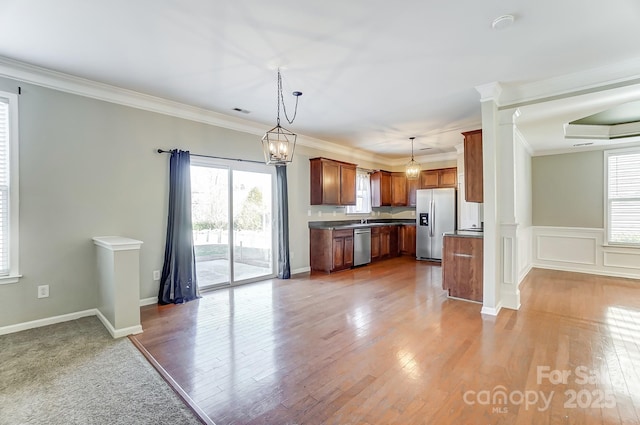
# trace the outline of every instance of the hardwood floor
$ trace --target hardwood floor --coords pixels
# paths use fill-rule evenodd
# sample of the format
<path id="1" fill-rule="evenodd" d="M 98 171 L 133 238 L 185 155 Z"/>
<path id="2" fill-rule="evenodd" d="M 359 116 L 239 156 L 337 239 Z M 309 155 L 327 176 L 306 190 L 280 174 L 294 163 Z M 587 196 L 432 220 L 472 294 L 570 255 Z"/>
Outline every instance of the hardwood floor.
<path id="1" fill-rule="evenodd" d="M 441 287 L 441 267 L 403 257 L 329 275 L 317 274 L 282 281 L 277 279 L 208 293 L 202 299 L 178 306 L 148 306 L 141 309 L 144 333 L 134 337 L 216 424 L 640 424 L 640 281 L 534 269 L 522 284 L 522 310 L 502 310 L 498 317 L 480 315 L 481 305 L 447 298 Z"/>

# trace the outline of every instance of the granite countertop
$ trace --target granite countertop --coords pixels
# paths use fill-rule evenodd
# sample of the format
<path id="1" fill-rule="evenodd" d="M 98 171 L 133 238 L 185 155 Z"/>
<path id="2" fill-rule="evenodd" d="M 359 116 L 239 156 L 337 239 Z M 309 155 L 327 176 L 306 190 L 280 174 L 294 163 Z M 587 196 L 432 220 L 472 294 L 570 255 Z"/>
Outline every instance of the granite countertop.
<path id="1" fill-rule="evenodd" d="M 452 232 L 446 232 L 445 231 L 444 236 L 462 237 L 483 238 L 483 231 L 473 230 L 460 229 Z"/>
<path id="2" fill-rule="evenodd" d="M 357 220 L 346 220 L 324 221 L 313 221 L 308 223 L 308 227 L 311 229 L 324 229 L 328 230 L 337 229 L 346 229 L 367 228 L 383 226 L 389 226 L 412 225 L 416 224 L 415 219 L 367 219 L 367 223 L 361 223 L 359 219 Z"/>

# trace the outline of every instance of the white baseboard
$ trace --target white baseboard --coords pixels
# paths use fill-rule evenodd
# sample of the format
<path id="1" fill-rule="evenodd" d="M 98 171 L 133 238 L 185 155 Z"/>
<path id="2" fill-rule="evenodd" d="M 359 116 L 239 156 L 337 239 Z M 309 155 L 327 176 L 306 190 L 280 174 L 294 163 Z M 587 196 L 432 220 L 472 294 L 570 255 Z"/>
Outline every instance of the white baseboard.
<path id="1" fill-rule="evenodd" d="M 87 310 L 26 322 L 0 327 L 0 335 L 8 334 L 36 328 L 65 322 L 79 319 L 84 317 L 97 316 L 113 338 L 118 338 L 133 334 L 143 333 L 142 325 L 140 325 L 119 329 L 115 329 L 102 313 L 97 309 L 89 309 Z"/>
<path id="2" fill-rule="evenodd" d="M 498 305 L 494 308 L 483 306 L 481 310 L 481 314 L 483 314 L 493 316 L 497 316 L 500 311 L 502 308 L 502 304 L 498 302 Z"/>
<path id="3" fill-rule="evenodd" d="M 41 327 L 64 322 L 74 320 L 85 317 L 96 315 L 97 309 L 91 309 L 47 318 L 0 327 L 0 335 L 8 334 L 30 329 Z"/>
<path id="4" fill-rule="evenodd" d="M 140 299 L 139 304 L 140 307 L 150 305 L 159 303 L 158 302 L 158 297 L 156 296 L 157 297 L 152 297 L 148 298 Z"/>
<path id="5" fill-rule="evenodd" d="M 294 275 L 303 273 L 307 273 L 311 271 L 310 267 L 302 267 L 304 268 L 300 268 L 292 270 L 291 271 L 291 275 Z"/>
<path id="6" fill-rule="evenodd" d="M 116 329 L 114 327 L 100 311 L 96 308 L 96 315 L 102 323 L 112 336 L 114 338 L 119 338 L 127 336 L 133 334 L 138 334 L 143 332 L 141 325 L 138 325 L 126 328 Z"/>

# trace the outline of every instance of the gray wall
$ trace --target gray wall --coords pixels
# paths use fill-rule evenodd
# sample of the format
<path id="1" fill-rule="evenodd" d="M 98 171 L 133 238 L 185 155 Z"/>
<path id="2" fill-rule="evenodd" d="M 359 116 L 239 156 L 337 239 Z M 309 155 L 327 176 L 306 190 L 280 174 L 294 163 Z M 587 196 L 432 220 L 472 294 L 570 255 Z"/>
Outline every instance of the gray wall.
<path id="1" fill-rule="evenodd" d="M 533 226 L 548 226 L 604 228 L 604 163 L 602 151 L 585 152 L 533 157 L 532 162 L 532 188 Z"/>
<path id="2" fill-rule="evenodd" d="M 259 137 L 252 135 L 96 100 L 0 78 L 0 90 L 16 93 L 18 84 L 23 88 L 19 97 L 20 145 L 20 271 L 23 276 L 17 284 L 0 285 L 0 327 L 13 324 L 95 308 L 98 300 L 96 254 L 91 240 L 93 236 L 121 235 L 143 241 L 140 257 L 141 298 L 157 296 L 158 283 L 152 280 L 152 271 L 161 269 L 164 251 L 168 184 L 168 155 L 155 153 L 156 148 L 182 148 L 197 153 L 262 160 Z M 37 285 L 50 284 L 50 298 L 36 299 Z"/>

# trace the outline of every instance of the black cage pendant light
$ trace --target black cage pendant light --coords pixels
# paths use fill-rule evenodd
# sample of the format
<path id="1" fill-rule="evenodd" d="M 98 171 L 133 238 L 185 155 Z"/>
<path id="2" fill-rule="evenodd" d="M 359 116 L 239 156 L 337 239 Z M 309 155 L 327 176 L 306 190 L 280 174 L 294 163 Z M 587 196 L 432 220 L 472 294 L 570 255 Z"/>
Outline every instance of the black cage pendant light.
<path id="1" fill-rule="evenodd" d="M 292 119 L 288 118 L 282 92 L 282 80 L 280 70 L 278 68 L 277 79 L 277 125 L 266 133 L 262 138 L 263 150 L 266 164 L 275 165 L 286 165 L 292 161 L 297 137 L 296 134 L 284 128 L 280 124 L 280 107 L 281 103 L 286 118 L 289 124 L 292 124 L 295 119 L 297 113 L 298 99 L 303 93 L 295 90 L 292 94 L 296 99 L 294 114 Z"/>
<path id="2" fill-rule="evenodd" d="M 414 180 L 418 179 L 421 169 L 420 164 L 414 160 L 413 148 L 413 144 L 415 137 L 410 137 L 411 143 L 411 160 L 406 164 L 405 173 L 408 180 Z"/>

